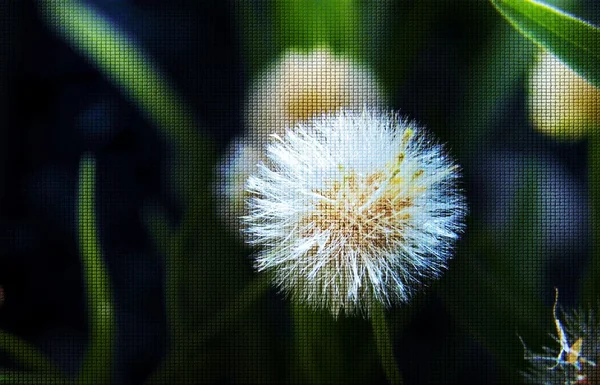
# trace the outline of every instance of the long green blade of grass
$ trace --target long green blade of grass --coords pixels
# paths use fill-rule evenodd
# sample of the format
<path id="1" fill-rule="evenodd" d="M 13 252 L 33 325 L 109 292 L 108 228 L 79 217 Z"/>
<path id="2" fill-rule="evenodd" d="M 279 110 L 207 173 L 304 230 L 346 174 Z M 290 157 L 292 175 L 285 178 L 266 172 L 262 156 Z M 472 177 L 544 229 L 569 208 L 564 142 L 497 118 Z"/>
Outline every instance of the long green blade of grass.
<path id="1" fill-rule="evenodd" d="M 78 379 L 78 383 L 111 384 L 113 353 L 113 340 L 116 327 L 114 311 L 111 299 L 111 293 L 108 273 L 103 262 L 97 226 L 95 208 L 95 190 L 96 168 L 94 158 L 85 154 L 80 165 L 77 210 L 79 243 L 83 266 L 90 328 L 90 338 L 89 347 Z"/>
<path id="2" fill-rule="evenodd" d="M 158 127 L 166 138 L 185 148 L 190 139 L 190 128 L 194 127 L 193 115 L 184 105 L 170 86 L 166 77 L 141 48 L 132 36 L 97 10 L 77 0 L 41 0 L 40 5 L 41 14 L 47 22 L 70 46 L 73 50 L 85 58 L 129 99 L 151 123 Z"/>

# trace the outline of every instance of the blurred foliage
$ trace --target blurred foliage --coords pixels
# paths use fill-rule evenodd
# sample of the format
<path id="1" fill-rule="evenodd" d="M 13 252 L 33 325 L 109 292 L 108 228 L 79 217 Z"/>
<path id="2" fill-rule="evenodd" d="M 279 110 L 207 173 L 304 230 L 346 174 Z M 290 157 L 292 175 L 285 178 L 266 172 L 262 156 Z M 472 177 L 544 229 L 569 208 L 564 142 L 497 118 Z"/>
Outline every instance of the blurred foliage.
<path id="1" fill-rule="evenodd" d="M 88 154 L 82 158 L 79 177 L 77 214 L 79 242 L 82 259 L 82 268 L 86 284 L 86 292 L 90 333 L 89 346 L 77 379 L 71 380 L 35 347 L 5 332 L 0 332 L 0 346 L 12 356 L 22 368 L 30 372 L 3 371 L 0 375 L 0 383 L 12 384 L 111 384 L 113 372 L 112 367 L 114 357 L 113 344 L 114 346 L 115 317 L 108 273 L 104 264 L 97 227 L 95 198 L 96 170 L 95 159 Z"/>
<path id="2" fill-rule="evenodd" d="M 214 382 L 239 383 L 401 383 L 398 367 L 407 383 L 414 383 L 421 364 L 436 367 L 421 374 L 419 383 L 468 383 L 467 379 L 518 384 L 525 366 L 519 335 L 532 350 L 552 342 L 547 333 L 552 331 L 551 280 L 547 278 L 548 248 L 544 241 L 542 198 L 547 193 L 539 175 L 547 165 L 527 159 L 515 184 L 516 192 L 506 223 L 495 227 L 477 205 L 481 197 L 475 174 L 485 172 L 479 162 L 489 148 L 510 145 L 529 154 L 540 149 L 522 138 L 533 138 L 519 105 L 536 46 L 524 36 L 554 53 L 593 83 L 600 85 L 598 28 L 554 8 L 529 0 L 493 0 L 489 2 L 390 1 L 310 0 L 231 2 L 251 80 L 288 49 L 306 51 L 324 45 L 371 65 L 389 93 L 390 104 L 426 123 L 441 138 L 463 166 L 466 192 L 472 204 L 467 230 L 445 275 L 406 306 L 378 314 L 372 322 L 354 317 L 333 318 L 330 314 L 293 305 L 270 289 L 268 277 L 254 274 L 247 249 L 224 225 L 214 211 L 213 170 L 219 154 L 190 105 L 136 38 L 82 0 L 38 1 L 41 16 L 56 33 L 124 95 L 169 146 L 168 188 L 177 193 L 183 215 L 176 221 L 169 210 L 147 201 L 142 214 L 154 245 L 165 258 L 165 284 L 169 345 L 161 365 L 146 382 L 150 384 Z M 95 162 L 88 154 L 81 161 L 78 207 L 78 228 L 90 326 L 89 348 L 76 381 L 80 383 L 110 383 L 114 356 L 112 346 L 117 330 L 108 274 L 103 263 L 94 202 Z M 0 371 L 1 383 L 62 383 L 70 381 L 39 349 L 7 332 L 0 332 L 0 346 L 24 372 Z M 593 239 L 598 239 L 600 159 L 597 137 L 590 139 L 589 184 Z M 586 302 L 595 302 L 600 258 L 596 241 L 588 271 Z M 461 337 L 472 350 L 452 351 L 460 344 L 447 336 Z M 517 28 L 510 29 L 491 4 Z M 434 353 L 418 350 L 423 346 L 437 346 Z M 490 368 L 477 368 L 489 356 Z M 444 335 L 429 327 L 448 327 Z M 436 314 L 448 314 L 448 325 L 442 325 L 444 318 Z M 413 337 L 417 340 L 405 346 L 402 342 Z M 518 124 L 505 116 L 513 114 Z M 507 161 L 501 167 L 515 166 Z"/>
<path id="3" fill-rule="evenodd" d="M 600 88 L 600 69 L 598 65 L 600 58 L 600 29 L 576 17 L 567 14 L 546 4 L 529 0 L 493 0 L 492 2 L 503 15 L 523 34 L 561 59 L 594 85 Z"/>
<path id="4" fill-rule="evenodd" d="M 18 383 L 22 377 L 40 378 L 40 377 L 52 379 L 58 383 L 67 381 L 65 377 L 50 359 L 49 359 L 35 347 L 15 336 L 0 330 L 0 347 L 12 357 L 18 365 L 28 372 L 17 371 L 13 372 L 7 371 L 0 372 L 0 382 L 5 383 Z"/>
<path id="5" fill-rule="evenodd" d="M 600 87 L 600 29 L 582 19 L 564 12 L 550 5 L 529 0 L 491 0 L 501 14 L 517 29 L 524 35 L 569 66 L 586 80 L 596 87 Z M 600 227 L 598 221 L 600 217 L 600 154 L 598 150 L 600 134 L 595 126 L 589 135 L 588 148 L 588 182 L 591 216 L 593 247 L 590 261 L 587 267 L 585 277 L 582 283 L 582 302 L 586 308 L 599 309 L 598 297 L 600 293 L 600 283 L 598 279 L 600 272 Z"/>

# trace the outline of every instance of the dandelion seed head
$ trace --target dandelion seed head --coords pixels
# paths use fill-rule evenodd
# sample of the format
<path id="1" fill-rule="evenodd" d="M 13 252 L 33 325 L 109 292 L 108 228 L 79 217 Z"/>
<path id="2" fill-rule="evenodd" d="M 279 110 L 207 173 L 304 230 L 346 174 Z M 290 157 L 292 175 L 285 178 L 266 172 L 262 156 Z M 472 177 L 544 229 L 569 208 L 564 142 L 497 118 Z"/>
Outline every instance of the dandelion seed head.
<path id="1" fill-rule="evenodd" d="M 554 304 L 554 320 L 556 331 L 552 338 L 556 341 L 554 346 L 544 348 L 542 353 L 534 353 L 526 348 L 525 356 L 530 365 L 529 371 L 525 373 L 525 379 L 531 384 L 558 385 L 591 385 L 600 384 L 600 323 L 593 312 L 575 312 L 559 316 L 557 302 Z"/>
<path id="2" fill-rule="evenodd" d="M 277 285 L 293 298 L 316 308 L 329 308 L 336 316 L 342 309 L 348 313 L 368 313 L 375 300 L 386 305 L 405 302 L 426 279 L 438 276 L 445 267 L 454 242 L 462 230 L 466 207 L 464 198 L 457 186 L 459 175 L 458 168 L 448 157 L 440 145 L 434 143 L 421 127 L 395 116 L 372 110 L 353 112 L 345 110 L 338 113 L 319 117 L 298 125 L 281 136 L 275 135 L 267 149 L 267 159 L 248 180 L 245 188 L 251 195 L 248 205 L 249 214 L 243 218 L 249 243 L 262 246 L 256 257 L 257 270 L 272 272 Z"/>

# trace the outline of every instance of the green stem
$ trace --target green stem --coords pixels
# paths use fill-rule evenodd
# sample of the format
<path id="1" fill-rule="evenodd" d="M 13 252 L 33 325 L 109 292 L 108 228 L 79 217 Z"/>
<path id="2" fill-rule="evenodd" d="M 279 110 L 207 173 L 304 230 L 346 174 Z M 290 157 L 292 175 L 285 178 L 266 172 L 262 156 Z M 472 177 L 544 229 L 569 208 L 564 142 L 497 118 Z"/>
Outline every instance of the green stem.
<path id="1" fill-rule="evenodd" d="M 98 234 L 95 209 L 95 188 L 96 170 L 94 158 L 88 155 L 84 155 L 80 167 L 77 213 L 80 253 L 81 253 L 90 327 L 90 345 L 82 366 L 78 379 L 78 383 L 110 384 L 112 373 L 113 340 L 116 327 L 111 295 L 108 272 L 103 262 L 102 253 Z"/>
<path id="2" fill-rule="evenodd" d="M 588 184 L 591 220 L 592 248 L 590 255 L 590 260 L 583 284 L 583 300 L 586 304 L 596 306 L 600 295 L 600 134 L 592 133 L 589 138 L 588 145 Z"/>
<path id="3" fill-rule="evenodd" d="M 394 356 L 392 341 L 385 315 L 385 310 L 383 306 L 377 302 L 371 314 L 371 318 L 373 333 L 381 363 L 389 383 L 393 385 L 403 385 L 403 380 L 401 374 L 397 366 Z"/>
<path id="4" fill-rule="evenodd" d="M 318 314 L 312 309 L 308 309 L 297 301 L 293 301 L 290 305 L 291 314 L 292 316 L 295 353 L 293 362 L 295 366 L 291 374 L 294 379 L 299 378 L 301 383 L 310 384 L 317 384 L 325 382 L 321 377 L 320 379 L 321 371 L 314 356 L 314 351 L 318 349 L 321 345 L 316 345 L 315 342 L 320 344 L 324 333 L 330 333 L 331 329 L 327 329 L 328 323 L 322 322 Z"/>

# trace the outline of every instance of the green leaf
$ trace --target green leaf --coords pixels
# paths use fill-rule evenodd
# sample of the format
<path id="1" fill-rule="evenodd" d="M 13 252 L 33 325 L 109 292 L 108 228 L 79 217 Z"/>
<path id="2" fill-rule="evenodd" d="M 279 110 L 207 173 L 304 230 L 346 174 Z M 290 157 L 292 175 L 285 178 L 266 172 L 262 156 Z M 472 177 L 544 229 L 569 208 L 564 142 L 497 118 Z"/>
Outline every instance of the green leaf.
<path id="1" fill-rule="evenodd" d="M 77 212 L 79 243 L 83 266 L 90 328 L 90 346 L 83 363 L 78 382 L 82 383 L 111 384 L 114 333 L 116 328 L 114 311 L 111 296 L 108 272 L 104 264 L 98 234 L 95 209 L 95 190 L 96 168 L 94 158 L 87 154 L 81 159 L 78 191 Z"/>
<path id="2" fill-rule="evenodd" d="M 0 331 L 0 349 L 6 353 L 18 364 L 27 370 L 36 372 L 38 376 L 42 375 L 48 378 L 54 378 L 57 382 L 61 381 L 65 382 L 67 380 L 54 363 L 34 346 L 14 335 L 4 331 Z M 0 383 L 4 383 L 5 377 L 0 376 Z"/>
<path id="3" fill-rule="evenodd" d="M 159 132 L 182 156 L 176 159 L 174 165 L 179 167 L 174 176 L 178 189 L 183 195 L 183 201 L 195 203 L 203 198 L 197 196 L 194 186 L 204 186 L 207 174 L 210 169 L 206 167 L 196 168 L 197 164 L 208 165 L 215 156 L 215 150 L 211 144 L 201 138 L 196 129 L 198 125 L 194 117 L 194 113 L 172 86 L 170 81 L 164 72 L 129 32 L 121 28 L 93 7 L 78 0 L 41 0 L 40 5 L 41 15 L 49 26 L 76 52 L 86 59 L 138 109 L 142 117 L 154 125 Z"/>
<path id="4" fill-rule="evenodd" d="M 460 153 L 461 157 L 467 157 L 475 153 L 473 149 L 486 140 L 498 119 L 504 112 L 508 101 L 517 88 L 522 86 L 523 79 L 529 71 L 534 55 L 538 50 L 536 46 L 515 30 L 507 23 L 501 23 L 492 29 L 490 34 L 485 43 L 484 48 L 474 58 L 469 75 L 464 77 L 467 91 L 463 99 L 464 102 L 460 120 L 459 127 L 470 127 L 469 135 L 457 135 L 457 140 L 460 145 L 456 147 L 456 151 Z"/>
<path id="5" fill-rule="evenodd" d="M 356 54 L 360 48 L 361 41 L 359 31 L 358 14 L 356 8 L 356 0 L 289 0 L 291 1 L 273 2 L 276 6 L 276 37 L 282 52 L 291 49 L 303 51 L 309 51 L 321 46 L 330 47 L 335 53 Z"/>
<path id="6" fill-rule="evenodd" d="M 530 0 L 490 0 L 498 10 L 513 26 L 530 39 L 559 58 L 596 87 L 600 87 L 600 65 L 600 29 L 576 17 L 543 3 Z"/>
<path id="7" fill-rule="evenodd" d="M 45 0 L 40 3 L 41 13 L 48 23 L 75 51 L 83 56 L 128 98 L 139 108 L 144 117 L 163 130 L 165 135 L 179 143 L 185 142 L 186 137 L 182 136 L 183 128 L 193 127 L 192 114 L 186 109 L 168 83 L 167 79 L 150 57 L 136 42 L 135 38 L 112 22 L 97 10 L 78 0 Z"/>
<path id="8" fill-rule="evenodd" d="M 92 65 L 133 104 L 144 118 L 157 128 L 160 134 L 181 153 L 191 157 L 200 157 L 205 162 L 213 157 L 214 149 L 205 141 L 201 140 L 196 129 L 197 123 L 194 118 L 194 113 L 175 90 L 167 76 L 133 36 L 106 17 L 98 10 L 79 0 L 41 0 L 40 5 L 41 15 L 46 22 L 74 51 L 82 56 Z M 195 175 L 191 172 L 183 173 L 175 177 L 187 186 L 198 181 L 194 179 L 188 182 L 184 179 Z M 188 191 L 183 191 L 187 202 L 193 198 Z"/>

